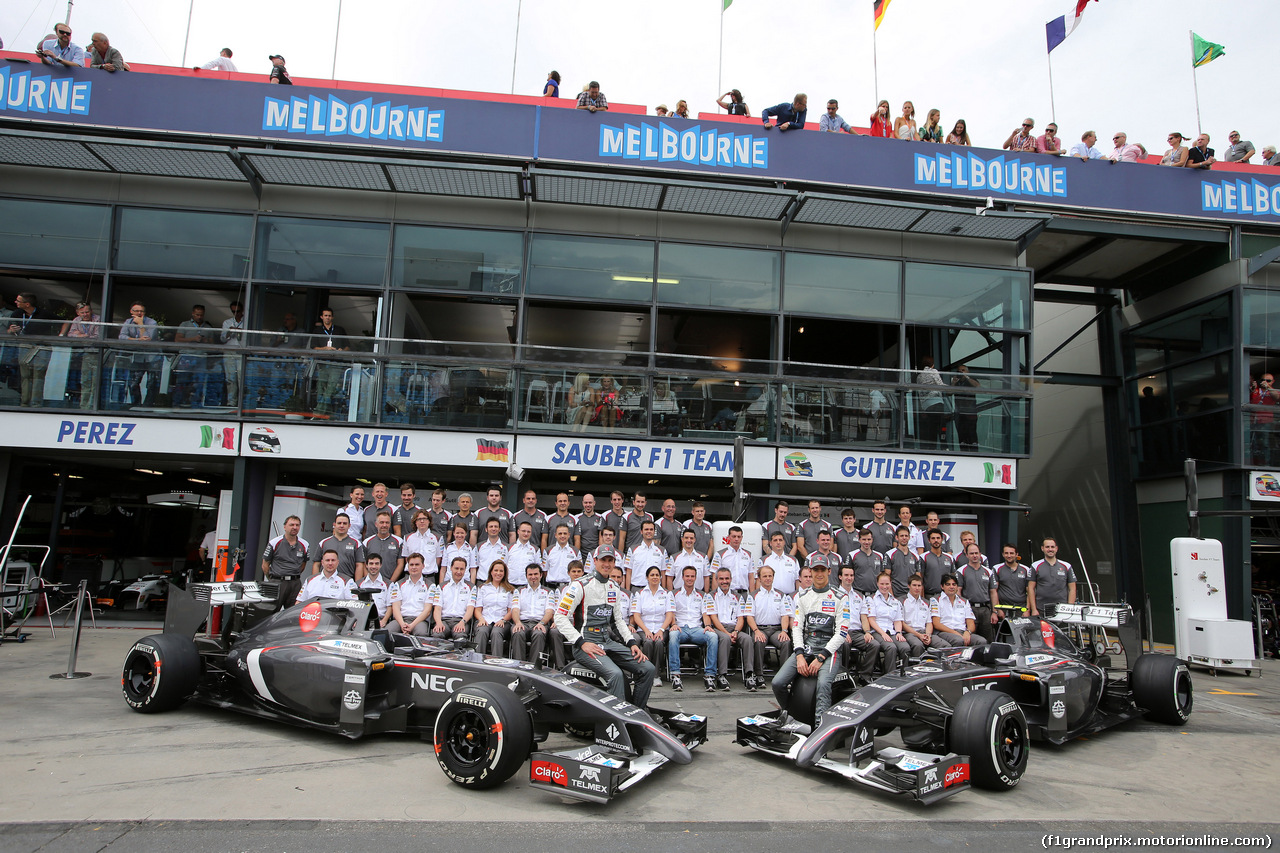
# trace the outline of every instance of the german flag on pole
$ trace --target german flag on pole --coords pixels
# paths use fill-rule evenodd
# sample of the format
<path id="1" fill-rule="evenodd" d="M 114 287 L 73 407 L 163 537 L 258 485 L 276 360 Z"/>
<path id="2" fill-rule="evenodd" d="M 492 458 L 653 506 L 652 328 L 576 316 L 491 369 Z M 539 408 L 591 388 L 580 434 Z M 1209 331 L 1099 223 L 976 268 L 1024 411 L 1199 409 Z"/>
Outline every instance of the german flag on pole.
<path id="1" fill-rule="evenodd" d="M 873 0 L 873 8 L 875 29 L 878 30 L 887 9 L 892 0 Z"/>
<path id="2" fill-rule="evenodd" d="M 509 442 L 486 439 L 476 439 L 477 451 L 476 461 L 482 461 L 509 462 Z"/>

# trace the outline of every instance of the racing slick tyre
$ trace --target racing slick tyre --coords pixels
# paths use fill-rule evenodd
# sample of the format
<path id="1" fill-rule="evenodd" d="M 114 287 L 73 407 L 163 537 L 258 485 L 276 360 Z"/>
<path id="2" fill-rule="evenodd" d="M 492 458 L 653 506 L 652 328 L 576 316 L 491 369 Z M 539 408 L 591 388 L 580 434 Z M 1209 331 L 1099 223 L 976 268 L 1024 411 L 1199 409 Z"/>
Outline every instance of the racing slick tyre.
<path id="1" fill-rule="evenodd" d="M 533 734 L 531 717 L 521 701 L 510 691 L 496 684 L 481 684 L 464 687 L 449 697 L 439 711 L 434 726 L 434 740 L 436 757 L 443 771 L 453 782 L 467 788 L 482 789 L 493 787 L 507 780 L 521 767 L 530 752 Z"/>
<path id="2" fill-rule="evenodd" d="M 1171 725 L 1181 725 L 1187 721 L 1192 710 L 1193 694 L 1189 669 L 1183 661 L 1170 655 L 1160 654 L 1142 654 L 1137 659 L 1131 672 L 1131 681 L 1135 704 L 1146 711 L 1145 716 L 1151 720 Z"/>
<path id="3" fill-rule="evenodd" d="M 817 696 L 817 684 L 818 680 L 816 676 L 801 676 L 797 674 L 791 685 L 787 708 L 785 709 L 791 719 L 802 722 L 811 726 L 816 726 L 815 715 Z"/>
<path id="4" fill-rule="evenodd" d="M 579 739 L 594 740 L 595 736 L 595 730 L 594 726 L 574 723 L 564 723 L 563 726 L 565 732 L 570 735 Z"/>
<path id="5" fill-rule="evenodd" d="M 196 689 L 201 673 L 202 663 L 194 642 L 190 638 L 174 634 L 159 634 L 146 637 L 133 645 L 127 654 L 122 673 L 122 690 L 125 701 L 136 711 L 143 713 L 158 713 L 179 707 Z"/>
<path id="6" fill-rule="evenodd" d="M 1030 740 L 1026 720 L 1017 703 L 1006 694 L 993 691 L 975 691 L 962 695 L 956 705 L 950 721 L 949 750 L 970 757 L 970 779 L 975 786 L 995 790 L 1008 790 L 1017 785 L 1027 766 L 1030 749 Z"/>

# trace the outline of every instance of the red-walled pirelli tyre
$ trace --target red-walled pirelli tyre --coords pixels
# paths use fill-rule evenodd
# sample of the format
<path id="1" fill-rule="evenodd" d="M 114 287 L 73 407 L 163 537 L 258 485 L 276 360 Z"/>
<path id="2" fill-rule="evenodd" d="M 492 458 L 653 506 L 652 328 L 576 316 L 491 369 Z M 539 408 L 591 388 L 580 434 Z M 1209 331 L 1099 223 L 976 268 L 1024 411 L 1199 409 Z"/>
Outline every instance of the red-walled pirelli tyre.
<path id="1" fill-rule="evenodd" d="M 181 705 L 195 690 L 200 678 L 202 664 L 194 642 L 189 638 L 174 634 L 158 634 L 149 636 L 135 643 L 126 655 L 122 675 L 122 690 L 125 701 L 135 710 L 142 713 L 156 713 L 171 710 Z"/>
<path id="2" fill-rule="evenodd" d="M 446 776 L 461 786 L 476 789 L 490 788 L 507 780 L 520 768 L 528 757 L 532 742 L 532 722 L 529 713 L 511 691 L 493 683 L 463 687 L 447 699 L 438 714 L 434 728 L 434 746 L 437 759 Z"/>

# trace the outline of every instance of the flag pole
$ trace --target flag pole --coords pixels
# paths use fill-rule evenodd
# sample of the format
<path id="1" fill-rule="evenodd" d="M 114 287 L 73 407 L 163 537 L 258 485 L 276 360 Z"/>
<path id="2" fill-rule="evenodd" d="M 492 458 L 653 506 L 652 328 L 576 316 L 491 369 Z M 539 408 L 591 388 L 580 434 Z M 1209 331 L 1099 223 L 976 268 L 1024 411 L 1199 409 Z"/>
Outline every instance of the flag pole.
<path id="1" fill-rule="evenodd" d="M 1051 119 L 1056 126 L 1056 118 L 1056 107 L 1054 97 L 1054 91 L 1052 73 L 1051 51 L 1047 52 L 1048 70 L 1048 75 L 1051 104 Z"/>
<path id="2" fill-rule="evenodd" d="M 182 56 L 181 67 L 186 67 L 186 60 L 189 42 L 190 31 L 194 4 L 194 0 L 190 0 L 188 18 L 184 40 L 184 47 Z"/>
<path id="3" fill-rule="evenodd" d="M 512 71 L 511 94 L 514 94 L 514 90 L 516 77 L 516 62 L 518 54 L 518 41 L 520 24 L 522 7 L 522 0 L 518 0 L 517 13 L 517 20 L 515 34 L 515 41 L 513 49 L 513 62 Z"/>
<path id="4" fill-rule="evenodd" d="M 336 80 L 336 65 L 338 50 L 340 28 L 343 0 L 338 0 L 337 16 L 335 26 L 335 36 L 333 54 L 331 69 L 331 79 Z"/>
<path id="5" fill-rule="evenodd" d="M 1194 32 L 1189 29 L 1189 38 L 1191 46 L 1193 61 L 1193 87 L 1197 117 L 1197 135 L 1201 134 L 1202 130 L 1198 92 L 1198 79 L 1195 52 Z"/>
<path id="6" fill-rule="evenodd" d="M 877 105 L 879 103 L 878 92 L 878 62 L 877 49 L 876 28 L 873 28 L 873 76 L 874 94 Z"/>
<path id="7" fill-rule="evenodd" d="M 719 25 L 719 45 L 717 87 L 716 86 L 717 96 L 717 103 L 720 99 L 720 94 L 722 91 L 722 72 L 723 50 L 723 23 L 725 10 L 723 2 L 720 3 L 722 7 Z"/>

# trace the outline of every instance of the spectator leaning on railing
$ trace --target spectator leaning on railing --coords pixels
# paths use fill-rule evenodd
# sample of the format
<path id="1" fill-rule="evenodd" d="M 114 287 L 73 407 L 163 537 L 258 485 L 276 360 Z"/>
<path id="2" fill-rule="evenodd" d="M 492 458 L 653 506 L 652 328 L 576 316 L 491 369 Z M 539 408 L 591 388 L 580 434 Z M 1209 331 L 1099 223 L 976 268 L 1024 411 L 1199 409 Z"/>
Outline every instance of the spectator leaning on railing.
<path id="1" fill-rule="evenodd" d="M 1252 142 L 1242 140 L 1238 131 L 1232 130 L 1228 137 L 1230 144 L 1224 156 L 1225 162 L 1236 162 L 1247 163 L 1256 152 Z"/>
<path id="2" fill-rule="evenodd" d="M 1188 168 L 1199 169 L 1208 169 L 1216 161 L 1214 149 L 1208 147 L 1210 136 L 1202 133 L 1196 138 L 1195 143 L 1188 151 Z"/>
<path id="3" fill-rule="evenodd" d="M 1083 160 L 1098 159 L 1105 159 L 1105 155 L 1095 147 L 1097 136 L 1096 132 L 1090 130 L 1082 134 L 1081 141 L 1073 146 L 1068 154 L 1073 157 L 1077 157 Z"/>
<path id="4" fill-rule="evenodd" d="M 1118 131 L 1113 137 L 1114 151 L 1107 157 L 1114 162 L 1137 162 L 1139 157 L 1147 157 L 1147 149 L 1139 143 L 1127 144 L 1127 133 Z"/>
<path id="5" fill-rule="evenodd" d="M 772 116 L 777 119 L 777 126 L 780 131 L 784 131 L 804 128 L 807 111 L 807 95 L 803 93 L 797 93 L 790 104 L 784 102 L 764 110 L 761 114 L 765 131 L 773 128 L 769 120 Z"/>
<path id="6" fill-rule="evenodd" d="M 1163 155 L 1160 165 L 1164 166 L 1181 167 L 1187 166 L 1189 161 L 1188 148 L 1183 144 L 1184 136 L 1178 132 L 1173 132 L 1168 135 L 1167 140 L 1171 147 Z"/>
<path id="7" fill-rule="evenodd" d="M 92 48 L 89 55 L 91 67 L 111 72 L 120 70 L 127 71 L 131 70 L 118 49 L 110 45 L 108 37 L 100 32 L 94 32 L 91 38 Z"/>
<path id="8" fill-rule="evenodd" d="M 82 47 L 71 42 L 72 29 L 65 24 L 57 24 L 55 28 L 54 37 L 44 41 L 38 46 L 36 53 L 46 65 L 62 65 L 68 67 L 83 67 L 86 54 Z"/>
<path id="9" fill-rule="evenodd" d="M 233 51 L 229 48 L 223 48 L 220 52 L 219 56 L 201 66 L 193 67 L 193 70 L 216 70 L 235 73 L 238 69 L 232 61 Z"/>
<path id="10" fill-rule="evenodd" d="M 1267 145 L 1262 150 L 1262 165 L 1269 166 L 1280 166 L 1280 155 L 1277 154 L 1277 148 L 1273 145 Z"/>

